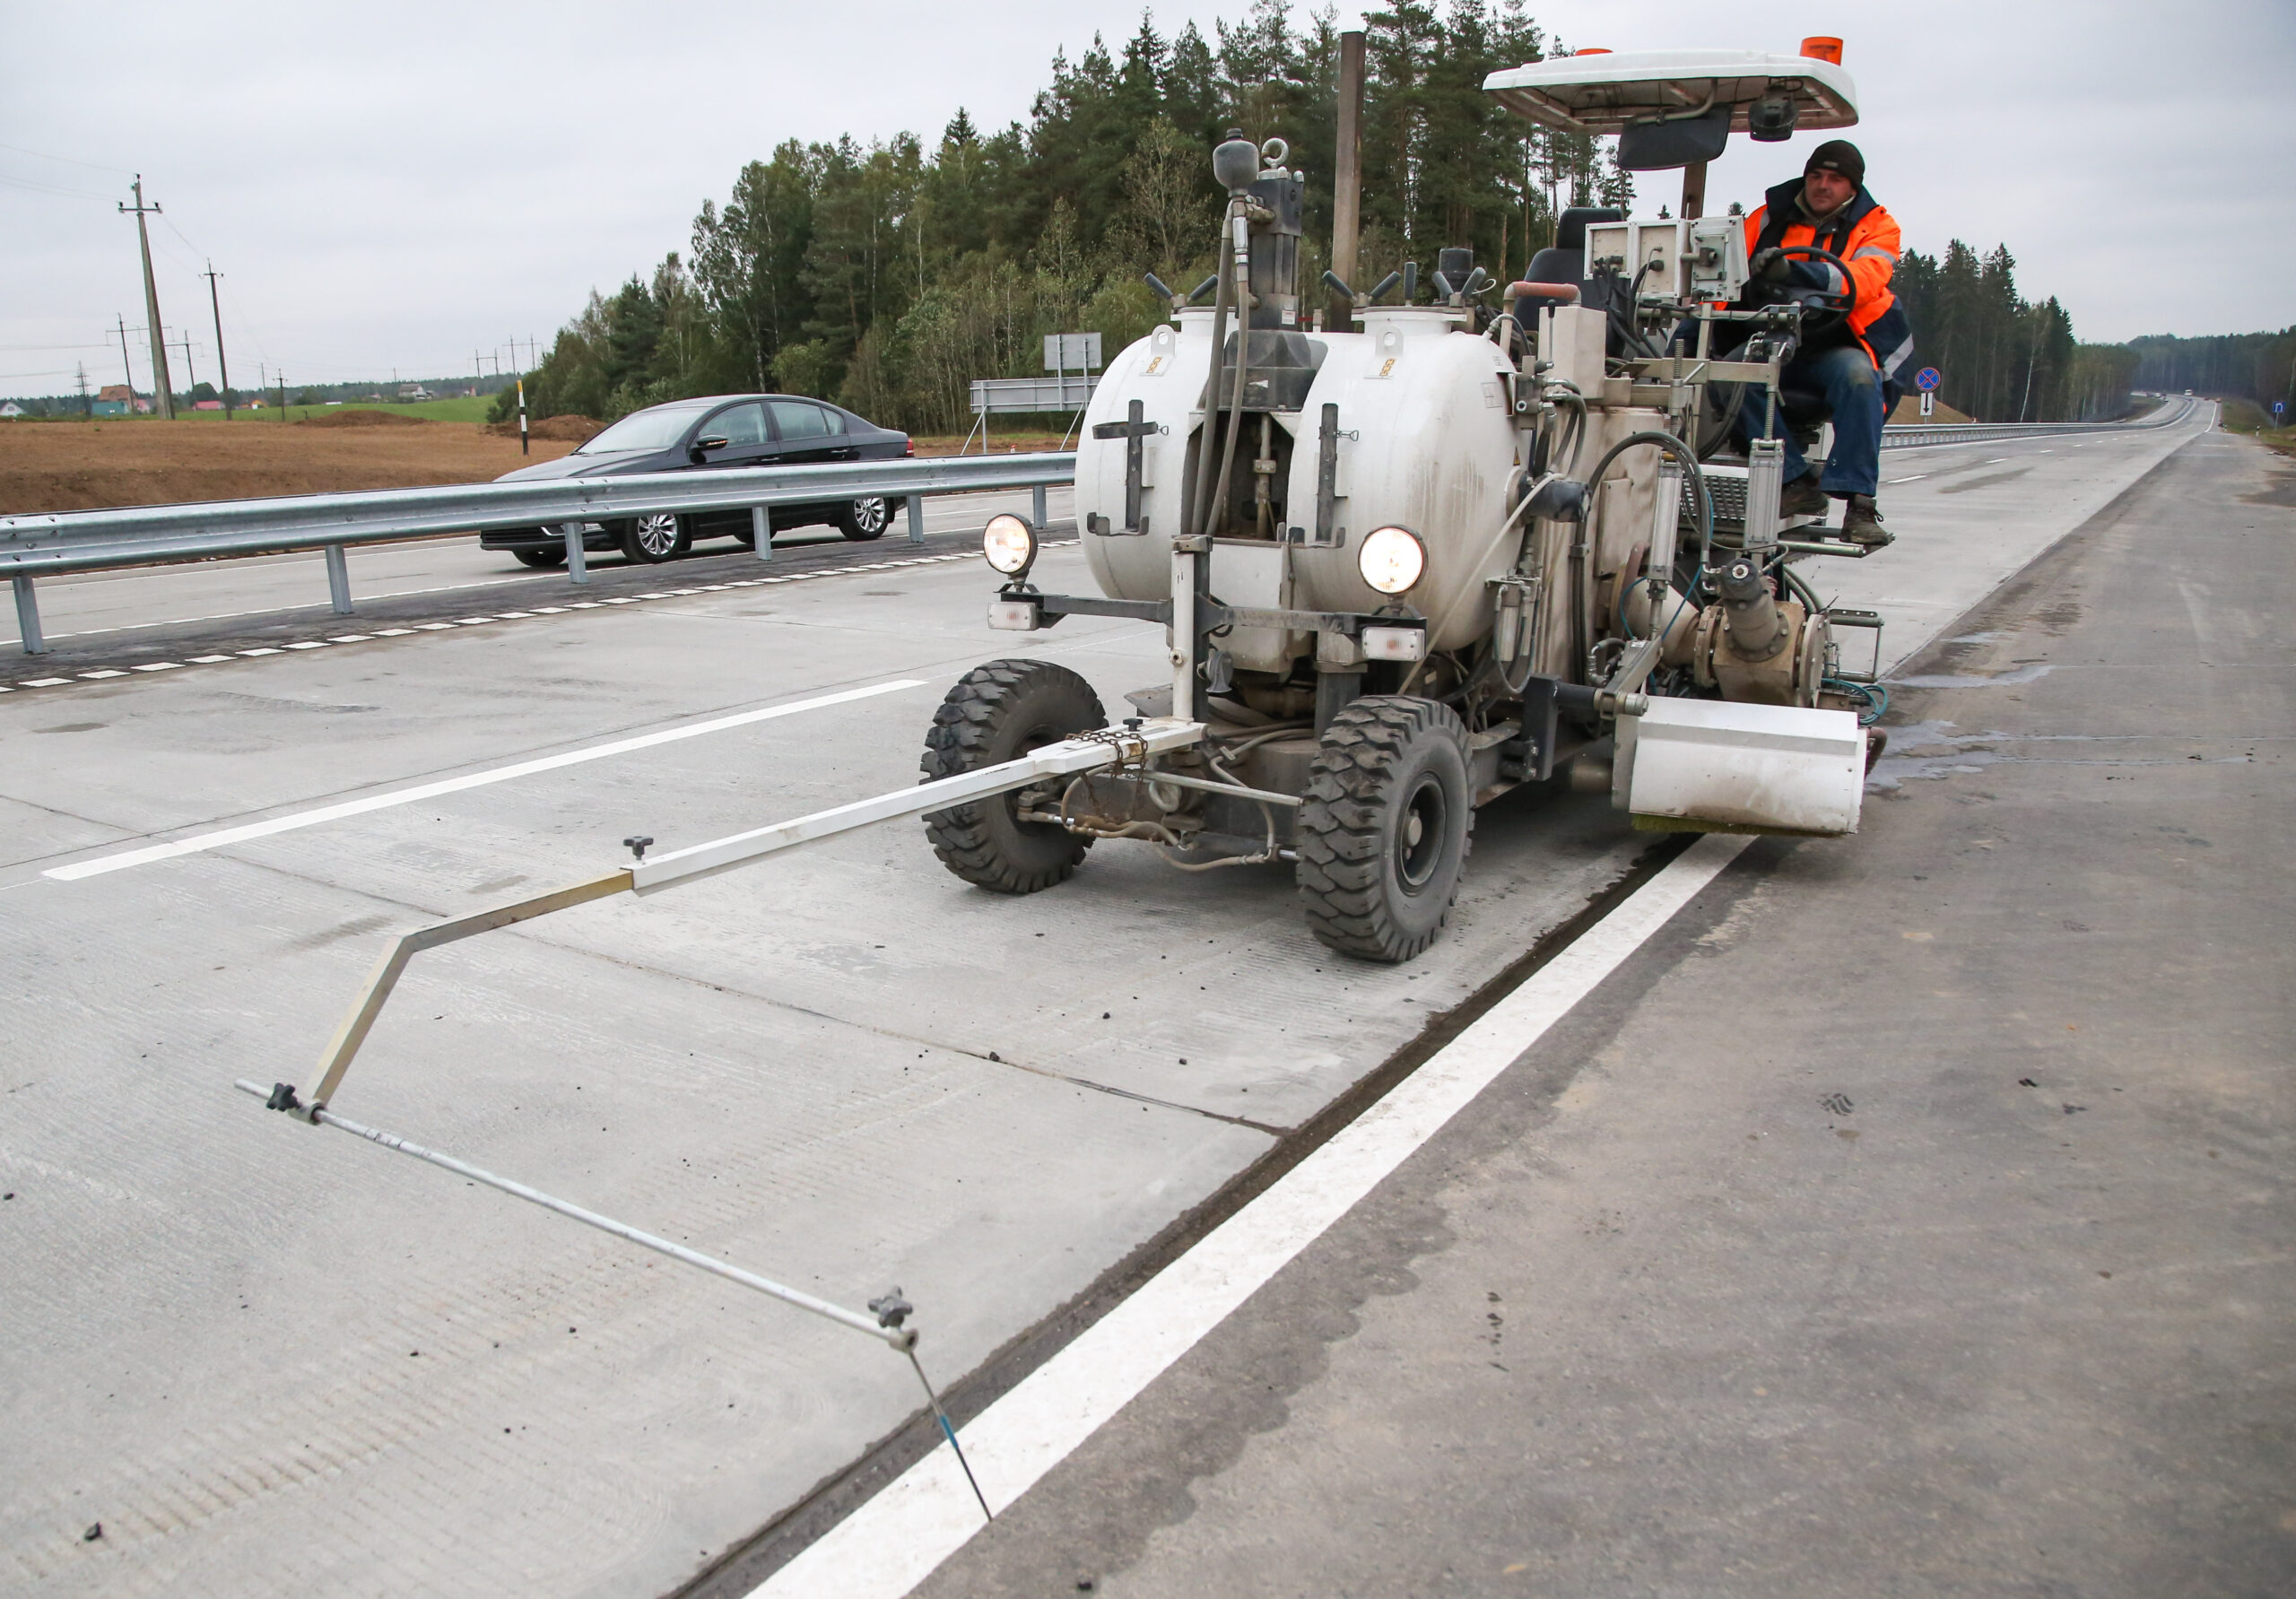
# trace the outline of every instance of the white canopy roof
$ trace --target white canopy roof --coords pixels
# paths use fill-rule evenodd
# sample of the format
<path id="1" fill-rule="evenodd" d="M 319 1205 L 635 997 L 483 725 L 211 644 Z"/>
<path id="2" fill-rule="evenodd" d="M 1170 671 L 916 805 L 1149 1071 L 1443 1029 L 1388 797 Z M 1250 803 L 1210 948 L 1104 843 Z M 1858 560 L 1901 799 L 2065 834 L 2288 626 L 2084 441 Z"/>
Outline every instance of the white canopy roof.
<path id="1" fill-rule="evenodd" d="M 1710 106 L 1732 108 L 1732 131 L 1746 131 L 1746 107 L 1772 94 L 1791 94 L 1800 105 L 1797 132 L 1851 126 L 1857 122 L 1855 83 L 1841 66 L 1816 57 L 1753 51 L 1716 49 L 1605 53 L 1564 56 L 1492 72 L 1483 86 L 1509 108 L 1550 128 L 1598 135 L 1616 135 L 1630 124 L 1668 113 L 1692 112 Z"/>

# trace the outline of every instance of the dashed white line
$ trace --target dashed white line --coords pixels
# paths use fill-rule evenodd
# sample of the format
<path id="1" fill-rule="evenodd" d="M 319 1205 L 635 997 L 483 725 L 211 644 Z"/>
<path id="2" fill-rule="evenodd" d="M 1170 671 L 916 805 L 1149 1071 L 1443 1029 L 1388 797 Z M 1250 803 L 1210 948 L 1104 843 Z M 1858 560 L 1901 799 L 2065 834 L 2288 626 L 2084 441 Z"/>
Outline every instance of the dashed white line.
<path id="1" fill-rule="evenodd" d="M 694 723 L 435 782 L 404 788 L 48 869 L 42 875 L 58 881 L 74 881 L 299 829 L 740 726 L 926 685 L 923 680 L 900 679 Z"/>

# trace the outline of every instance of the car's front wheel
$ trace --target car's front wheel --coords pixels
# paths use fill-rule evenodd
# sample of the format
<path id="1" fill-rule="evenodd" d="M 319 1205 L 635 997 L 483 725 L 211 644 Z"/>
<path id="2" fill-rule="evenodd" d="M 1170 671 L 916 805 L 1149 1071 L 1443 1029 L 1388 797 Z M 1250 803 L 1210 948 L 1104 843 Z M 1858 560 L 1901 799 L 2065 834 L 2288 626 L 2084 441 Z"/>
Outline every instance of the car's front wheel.
<path id="1" fill-rule="evenodd" d="M 562 547 L 540 547 L 517 549 L 511 552 L 517 561 L 529 568 L 548 569 L 563 565 L 568 558 Z"/>
<path id="2" fill-rule="evenodd" d="M 620 542 L 623 552 L 631 561 L 651 564 L 665 561 L 686 552 L 691 538 L 684 518 L 672 513 L 653 513 L 632 519 L 622 525 Z"/>
<path id="3" fill-rule="evenodd" d="M 865 542 L 879 539 L 890 526 L 892 513 L 890 502 L 883 497 L 871 497 L 853 500 L 840 507 L 834 520 L 845 537 L 849 541 Z"/>

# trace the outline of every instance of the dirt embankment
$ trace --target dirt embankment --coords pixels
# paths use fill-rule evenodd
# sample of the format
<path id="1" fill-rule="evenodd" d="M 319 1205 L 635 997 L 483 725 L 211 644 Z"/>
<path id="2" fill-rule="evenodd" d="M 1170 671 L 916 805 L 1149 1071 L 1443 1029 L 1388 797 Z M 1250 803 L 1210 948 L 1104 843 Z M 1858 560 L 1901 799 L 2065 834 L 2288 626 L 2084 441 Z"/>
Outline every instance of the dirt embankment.
<path id="1" fill-rule="evenodd" d="M 1920 413 L 1918 395 L 1910 394 L 1902 397 L 1888 421 L 1891 425 L 1917 425 L 1926 423 L 1932 425 L 1968 423 L 1971 420 L 1969 416 L 1940 402 L 1935 403 L 1934 414 L 1925 418 Z"/>
<path id="2" fill-rule="evenodd" d="M 305 422 L 136 420 L 0 424 L 0 515 L 488 481 L 522 465 L 566 455 L 570 442 L 538 439 L 522 458 L 516 438 L 491 437 L 480 424 L 423 421 L 380 413 L 384 422 L 352 422 L 348 408 Z"/>
<path id="3" fill-rule="evenodd" d="M 580 444 L 601 431 L 605 425 L 595 419 L 576 413 L 529 421 L 528 436 L 533 439 Z M 515 439 L 519 436 L 518 424 L 513 420 L 505 422 L 486 424 L 485 430 L 490 435 Z"/>

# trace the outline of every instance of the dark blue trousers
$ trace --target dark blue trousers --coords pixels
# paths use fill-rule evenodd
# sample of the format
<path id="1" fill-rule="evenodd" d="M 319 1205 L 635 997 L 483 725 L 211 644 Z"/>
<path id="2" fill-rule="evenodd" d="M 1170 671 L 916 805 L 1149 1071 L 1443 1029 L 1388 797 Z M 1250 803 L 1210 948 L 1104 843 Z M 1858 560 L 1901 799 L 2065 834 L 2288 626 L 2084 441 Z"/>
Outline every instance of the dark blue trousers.
<path id="1" fill-rule="evenodd" d="M 1784 368 L 1783 383 L 1789 388 L 1823 394 L 1834 430 L 1833 445 L 1819 483 L 1823 491 L 1838 497 L 1877 493 L 1879 455 L 1884 416 L 1880 376 L 1863 347 L 1854 343 L 1797 358 Z M 1758 391 L 1749 389 L 1737 427 L 1742 443 L 1760 435 L 1765 409 Z M 1784 444 L 1786 482 L 1792 482 L 1809 470 L 1803 451 L 1781 421 L 1774 430 Z"/>

